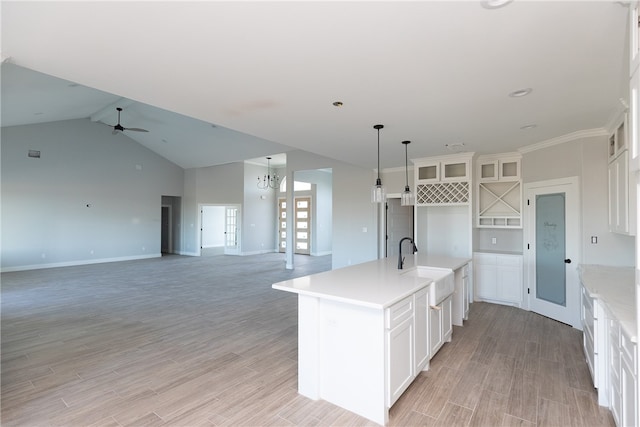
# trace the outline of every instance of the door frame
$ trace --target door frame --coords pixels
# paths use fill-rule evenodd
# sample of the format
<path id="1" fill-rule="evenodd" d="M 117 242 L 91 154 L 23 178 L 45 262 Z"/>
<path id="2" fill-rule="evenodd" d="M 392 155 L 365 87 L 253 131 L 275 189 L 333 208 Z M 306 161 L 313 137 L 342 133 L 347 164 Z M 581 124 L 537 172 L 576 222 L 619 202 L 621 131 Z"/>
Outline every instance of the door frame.
<path id="1" fill-rule="evenodd" d="M 567 269 L 567 303 L 571 302 L 572 309 L 568 321 L 561 321 L 581 330 L 580 309 L 580 286 L 577 266 L 582 262 L 582 240 L 581 235 L 582 226 L 580 180 L 578 176 L 573 176 L 524 184 L 524 197 L 523 202 L 532 198 L 537 190 L 549 188 L 549 194 L 558 193 L 550 188 L 568 185 L 567 200 L 565 207 L 565 218 L 572 218 L 566 222 L 566 250 L 572 261 L 572 267 Z M 536 258 L 535 246 L 529 249 L 535 240 L 535 213 L 530 210 L 528 203 L 523 203 L 525 210 L 524 215 L 523 244 L 524 264 L 523 281 L 524 309 L 532 312 L 531 303 L 535 293 L 535 276 Z"/>
<path id="2" fill-rule="evenodd" d="M 241 221 L 242 205 L 240 204 L 207 203 L 198 203 L 198 208 L 197 243 L 197 256 L 202 256 L 202 210 L 204 206 L 219 206 L 225 208 L 225 230 L 226 228 L 226 210 L 229 208 L 233 208 L 237 209 L 236 235 L 237 245 L 234 250 L 229 250 L 226 244 L 226 239 L 225 237 L 224 255 L 241 255 Z"/>

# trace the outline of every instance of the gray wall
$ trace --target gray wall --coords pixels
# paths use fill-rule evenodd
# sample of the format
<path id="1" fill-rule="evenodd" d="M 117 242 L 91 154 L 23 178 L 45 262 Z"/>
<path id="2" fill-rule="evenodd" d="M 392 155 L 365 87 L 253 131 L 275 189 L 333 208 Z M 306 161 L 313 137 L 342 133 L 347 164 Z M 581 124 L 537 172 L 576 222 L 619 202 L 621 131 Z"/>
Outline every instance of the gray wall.
<path id="1" fill-rule="evenodd" d="M 332 229 L 333 225 L 332 210 L 333 203 L 332 184 L 332 171 L 324 169 L 322 170 L 308 170 L 295 172 L 295 180 L 313 184 L 312 195 L 315 202 L 312 206 L 313 213 L 312 219 L 311 255 L 324 255 L 332 253 Z M 301 195 L 305 195 L 304 191 Z"/>
<path id="2" fill-rule="evenodd" d="M 621 266 L 634 266 L 635 238 L 608 232 L 608 177 L 607 136 L 581 138 L 573 141 L 530 152 L 524 153 L 522 161 L 522 174 L 524 183 L 528 183 L 572 176 L 579 176 L 581 185 L 582 237 L 582 263 Z M 590 236 L 598 236 L 598 244 L 590 244 Z"/>
<path id="3" fill-rule="evenodd" d="M 241 238 L 242 242 L 241 246 L 243 255 L 273 252 L 276 250 L 276 228 L 277 206 L 276 197 L 277 191 L 273 189 L 265 190 L 257 188 L 257 177 L 265 174 L 267 168 L 248 163 L 243 163 L 244 173 L 243 177 L 244 183 L 243 189 L 244 193 L 244 202 L 242 212 L 242 233 Z"/>
<path id="4" fill-rule="evenodd" d="M 371 170 L 361 168 L 335 160 L 298 150 L 287 152 L 287 180 L 292 179 L 293 171 L 328 168 L 332 169 L 333 222 L 332 243 L 332 267 L 336 268 L 377 259 L 377 205 L 370 203 L 370 188 L 373 183 Z"/>
<path id="5" fill-rule="evenodd" d="M 2 257 L 1 264 L 3 271 L 160 256 L 160 224 L 162 195 L 182 197 L 184 173 L 182 169 L 121 134 L 113 135 L 108 127 L 82 119 L 32 125 L 5 127 L 1 130 Z M 29 149 L 41 151 L 41 159 L 28 158 L 27 153 Z"/>
<path id="6" fill-rule="evenodd" d="M 183 233 L 182 238 L 183 244 L 181 253 L 185 255 L 198 255 L 200 250 L 200 234 L 199 229 L 200 221 L 199 204 L 243 205 L 244 177 L 244 163 L 230 163 L 230 164 L 185 170 L 183 209 Z M 242 229 L 240 238 L 242 240 Z"/>

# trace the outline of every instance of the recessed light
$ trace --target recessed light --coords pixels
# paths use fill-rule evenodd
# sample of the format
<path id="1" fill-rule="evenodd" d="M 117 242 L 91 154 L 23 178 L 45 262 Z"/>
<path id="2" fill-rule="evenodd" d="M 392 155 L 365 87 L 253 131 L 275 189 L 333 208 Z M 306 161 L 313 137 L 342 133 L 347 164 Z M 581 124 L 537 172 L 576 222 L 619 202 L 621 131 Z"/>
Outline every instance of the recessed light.
<path id="1" fill-rule="evenodd" d="M 530 124 L 519 127 L 522 130 L 528 130 L 536 128 L 538 126 L 535 124 Z"/>
<path id="2" fill-rule="evenodd" d="M 486 9 L 497 9 L 505 6 L 512 2 L 514 0 L 484 0 L 480 2 L 482 7 Z"/>
<path id="3" fill-rule="evenodd" d="M 339 107 L 343 106 L 343 102 L 339 101 L 336 101 L 331 104 L 334 106 Z"/>
<path id="4" fill-rule="evenodd" d="M 527 95 L 531 93 L 533 89 L 529 88 L 525 88 L 523 89 L 519 89 L 514 91 L 510 93 L 509 94 L 510 97 L 522 97 Z"/>

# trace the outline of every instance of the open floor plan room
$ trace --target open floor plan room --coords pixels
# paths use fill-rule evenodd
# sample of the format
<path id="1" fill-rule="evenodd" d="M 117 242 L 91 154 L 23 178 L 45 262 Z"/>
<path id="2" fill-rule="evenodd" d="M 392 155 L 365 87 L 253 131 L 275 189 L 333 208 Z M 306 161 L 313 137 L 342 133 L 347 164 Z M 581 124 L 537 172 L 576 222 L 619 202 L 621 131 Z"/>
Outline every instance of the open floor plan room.
<path id="1" fill-rule="evenodd" d="M 296 256 L 296 270 L 285 270 L 282 253 L 240 257 L 191 257 L 171 256 L 147 260 L 2 273 L 2 422 L 3 426 L 278 425 L 373 425 L 372 422 L 323 401 L 313 401 L 297 394 L 297 296 L 270 289 L 274 282 L 330 269 L 330 257 Z M 473 303 L 465 327 L 455 327 L 452 342 L 446 344 L 390 411 L 390 425 L 498 426 L 502 425 L 611 426 L 615 424 L 608 410 L 599 407 L 581 347 L 581 334 L 578 330 L 539 315 L 516 308 L 485 303 Z"/>

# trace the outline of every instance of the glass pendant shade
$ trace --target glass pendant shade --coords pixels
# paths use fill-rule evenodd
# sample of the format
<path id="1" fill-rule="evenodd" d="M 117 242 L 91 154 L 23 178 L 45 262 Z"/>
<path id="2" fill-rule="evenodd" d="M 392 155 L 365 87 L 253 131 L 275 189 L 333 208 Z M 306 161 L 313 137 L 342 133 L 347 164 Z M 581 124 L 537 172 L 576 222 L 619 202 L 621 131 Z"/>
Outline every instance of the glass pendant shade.
<path id="1" fill-rule="evenodd" d="M 374 186 L 372 186 L 371 193 L 371 202 L 374 203 L 382 203 L 385 201 L 386 193 L 385 189 L 382 185 L 380 180 L 379 178 Z"/>
<path id="2" fill-rule="evenodd" d="M 386 194 L 385 189 L 382 185 L 380 174 L 380 130 L 385 126 L 381 124 L 377 124 L 372 127 L 377 130 L 378 137 L 377 138 L 377 162 L 378 160 L 377 177 L 376 182 L 371 191 L 371 203 L 382 203 L 386 201 Z"/>
<path id="3" fill-rule="evenodd" d="M 408 182 L 408 144 L 410 144 L 410 141 L 403 141 L 402 143 L 405 147 L 405 178 L 406 182 L 404 191 L 401 195 L 401 206 L 410 206 L 414 205 L 414 196 L 411 191 Z"/>
<path id="4" fill-rule="evenodd" d="M 401 206 L 410 206 L 414 205 L 414 196 L 412 192 L 410 190 L 408 186 L 406 186 L 404 191 L 401 195 Z"/>

